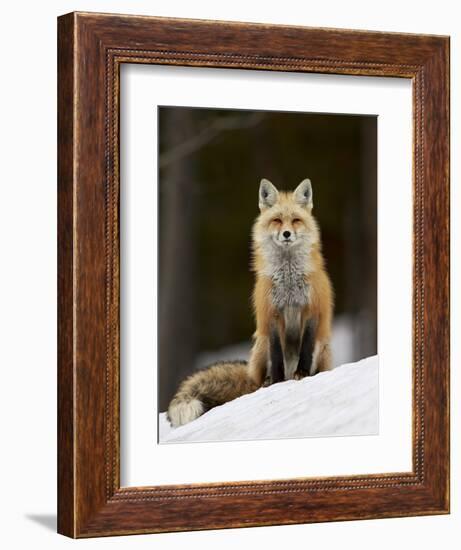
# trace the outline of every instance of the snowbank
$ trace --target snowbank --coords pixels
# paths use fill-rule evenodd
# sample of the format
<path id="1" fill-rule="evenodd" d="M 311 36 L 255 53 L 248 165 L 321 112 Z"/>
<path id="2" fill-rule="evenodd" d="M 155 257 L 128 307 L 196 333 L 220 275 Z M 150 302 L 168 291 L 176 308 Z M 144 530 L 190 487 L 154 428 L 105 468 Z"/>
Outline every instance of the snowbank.
<path id="1" fill-rule="evenodd" d="M 378 356 L 373 356 L 355 363 L 345 364 L 331 371 L 297 381 L 288 381 L 260 389 L 255 392 L 213 409 L 189 424 L 173 429 L 166 418 L 165 412 L 159 415 L 159 436 L 160 443 L 249 440 L 329 436 L 373 435 L 378 433 Z"/>

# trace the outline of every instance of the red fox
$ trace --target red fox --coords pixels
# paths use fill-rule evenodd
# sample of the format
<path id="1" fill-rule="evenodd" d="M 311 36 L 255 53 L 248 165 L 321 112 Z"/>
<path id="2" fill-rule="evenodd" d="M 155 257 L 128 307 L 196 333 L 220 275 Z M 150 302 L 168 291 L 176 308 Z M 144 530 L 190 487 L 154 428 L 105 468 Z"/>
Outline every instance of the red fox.
<path id="1" fill-rule="evenodd" d="M 333 293 L 331 283 L 325 269 L 321 248 L 319 228 L 312 214 L 313 194 L 310 179 L 303 180 L 293 192 L 280 192 L 268 179 L 261 179 L 259 191 L 259 202 L 260 214 L 253 225 L 253 269 L 256 275 L 253 297 L 253 304 L 256 321 L 256 331 L 248 365 L 243 361 L 218 363 L 192 374 L 181 383 L 168 408 L 168 418 L 174 427 L 190 422 L 211 408 L 256 390 L 263 385 L 293 379 L 300 379 L 331 368 L 330 340 L 333 305 Z"/>

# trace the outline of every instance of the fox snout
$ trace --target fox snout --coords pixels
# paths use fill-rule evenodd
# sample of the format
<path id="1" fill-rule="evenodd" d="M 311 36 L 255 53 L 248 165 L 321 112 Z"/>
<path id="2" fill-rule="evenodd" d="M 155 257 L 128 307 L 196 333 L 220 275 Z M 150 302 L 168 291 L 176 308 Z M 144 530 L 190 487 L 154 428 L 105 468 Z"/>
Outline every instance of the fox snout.
<path id="1" fill-rule="evenodd" d="M 288 247 L 298 241 L 298 239 L 302 236 L 302 232 L 300 227 L 295 227 L 295 224 L 290 223 L 289 221 L 285 221 L 285 223 L 280 224 L 280 227 L 276 228 L 272 235 L 273 239 L 278 246 Z"/>
<path id="2" fill-rule="evenodd" d="M 292 229 L 282 228 L 279 232 L 277 236 L 277 240 L 284 245 L 288 245 L 293 243 L 296 239 L 296 234 L 294 230 Z"/>

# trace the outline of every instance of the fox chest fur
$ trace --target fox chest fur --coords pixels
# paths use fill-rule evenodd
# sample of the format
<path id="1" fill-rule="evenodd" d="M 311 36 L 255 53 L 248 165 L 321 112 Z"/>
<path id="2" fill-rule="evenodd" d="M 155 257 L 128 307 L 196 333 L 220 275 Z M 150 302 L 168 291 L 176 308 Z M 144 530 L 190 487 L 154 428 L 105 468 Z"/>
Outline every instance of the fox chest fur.
<path id="1" fill-rule="evenodd" d="M 310 293 L 311 289 L 306 274 L 308 263 L 307 252 L 305 248 L 287 251 L 283 250 L 276 250 L 266 257 L 266 274 L 270 276 L 271 282 L 271 291 L 269 297 L 272 306 L 283 319 L 284 329 L 282 338 L 283 346 L 285 379 L 293 378 L 299 359 L 299 352 L 302 335 L 302 311 L 309 305 Z"/>
<path id="2" fill-rule="evenodd" d="M 274 308 L 281 312 L 287 309 L 303 309 L 309 302 L 309 298 L 310 286 L 307 280 L 306 275 L 307 254 L 305 250 L 290 251 L 278 250 L 274 250 L 266 256 L 266 267 L 265 271 L 266 275 L 270 277 L 271 283 L 271 292 L 270 299 Z"/>
<path id="3" fill-rule="evenodd" d="M 309 302 L 309 286 L 303 268 L 295 261 L 289 258 L 285 258 L 276 266 L 272 269 L 271 278 L 272 285 L 271 296 L 272 305 L 279 311 L 285 310 L 287 308 L 304 308 Z"/>

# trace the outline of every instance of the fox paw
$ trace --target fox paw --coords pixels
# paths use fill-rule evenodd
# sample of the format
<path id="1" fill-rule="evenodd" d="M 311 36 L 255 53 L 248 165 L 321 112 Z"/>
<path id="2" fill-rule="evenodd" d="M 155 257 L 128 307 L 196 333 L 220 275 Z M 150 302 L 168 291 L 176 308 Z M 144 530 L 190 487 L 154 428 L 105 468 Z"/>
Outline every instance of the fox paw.
<path id="1" fill-rule="evenodd" d="M 293 378 L 296 380 L 300 380 L 308 376 L 309 375 L 307 372 L 299 370 L 297 370 L 294 374 Z"/>
<path id="2" fill-rule="evenodd" d="M 267 387 L 271 385 L 272 384 L 272 380 L 270 376 L 267 376 L 264 381 L 262 387 Z"/>

